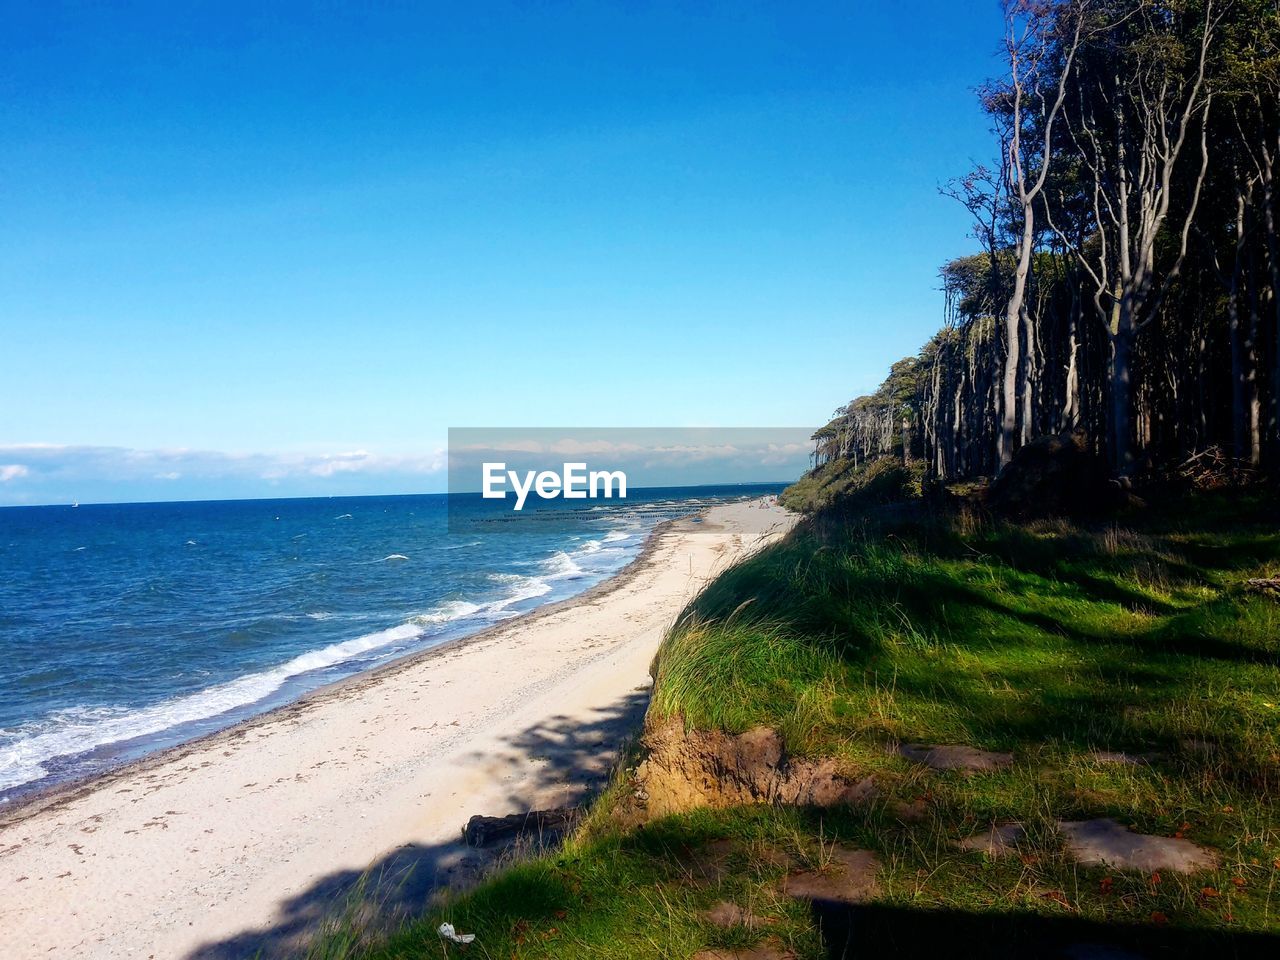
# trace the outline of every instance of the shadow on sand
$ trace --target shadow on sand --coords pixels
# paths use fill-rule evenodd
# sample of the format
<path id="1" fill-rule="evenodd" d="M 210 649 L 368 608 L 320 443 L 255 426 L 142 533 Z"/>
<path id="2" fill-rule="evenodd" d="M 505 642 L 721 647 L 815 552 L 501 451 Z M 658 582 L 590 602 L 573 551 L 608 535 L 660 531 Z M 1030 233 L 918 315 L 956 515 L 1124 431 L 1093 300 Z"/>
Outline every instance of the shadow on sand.
<path id="1" fill-rule="evenodd" d="M 319 879 L 300 893 L 279 902 L 273 921 L 264 928 L 248 929 L 220 941 L 205 944 L 188 954 L 189 960 L 242 960 L 247 957 L 271 958 L 294 955 L 334 922 L 352 922 L 369 931 L 387 931 L 422 913 L 434 895 L 446 890 L 457 891 L 473 884 L 494 865 L 559 842 L 556 835 L 526 836 L 504 846 L 476 849 L 462 844 L 460 823 L 455 826 L 457 839 L 432 845 L 407 844 L 382 856 L 363 871 L 340 870 Z M 501 757 L 473 755 L 463 759 L 498 763 L 522 775 L 504 801 L 506 809 L 474 810 L 474 814 L 495 815 L 526 811 L 550 800 L 558 806 L 579 806 L 605 785 L 622 743 L 639 730 L 649 698 L 648 687 L 637 689 L 606 708 L 599 709 L 588 723 L 557 715 L 510 738 Z"/>

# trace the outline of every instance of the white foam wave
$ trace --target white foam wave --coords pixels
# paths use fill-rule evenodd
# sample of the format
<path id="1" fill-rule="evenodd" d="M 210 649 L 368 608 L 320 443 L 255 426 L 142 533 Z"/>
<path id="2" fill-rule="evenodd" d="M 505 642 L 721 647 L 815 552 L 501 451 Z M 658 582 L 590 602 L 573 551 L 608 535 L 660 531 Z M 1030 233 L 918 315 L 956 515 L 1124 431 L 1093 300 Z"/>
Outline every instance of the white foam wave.
<path id="1" fill-rule="evenodd" d="M 559 551 L 542 564 L 547 572 L 547 576 L 552 579 L 572 579 L 582 576 L 583 572 L 582 568 L 573 558 L 563 551 Z"/>
<path id="2" fill-rule="evenodd" d="M 451 601 L 413 618 L 414 623 L 431 625 L 449 622 L 465 618 L 476 614 L 485 609 L 482 605 L 460 600 L 458 601 Z"/>
<path id="3" fill-rule="evenodd" d="M 509 609 L 513 604 L 543 596 L 553 589 L 544 579 L 513 574 L 491 574 L 489 578 L 496 582 L 510 584 L 510 591 L 506 597 L 486 605 L 486 612 L 502 617 L 514 615 Z"/>
<path id="4" fill-rule="evenodd" d="M 443 551 L 451 551 L 470 548 L 480 545 L 483 541 L 477 540 L 466 543 L 449 545 L 439 548 Z"/>
<path id="5" fill-rule="evenodd" d="M 424 632 L 422 625 L 411 623 L 357 637 L 300 655 L 276 667 L 207 688 L 199 692 L 135 710 L 114 707 L 63 711 L 30 728 L 6 732 L 13 738 L 6 743 L 0 738 L 0 790 L 40 779 L 48 773 L 46 765 L 56 758 L 80 754 L 102 747 L 156 734 L 183 724 L 207 720 L 262 700 L 279 690 L 290 678 L 339 664 L 388 645 L 418 639 Z"/>
<path id="6" fill-rule="evenodd" d="M 553 581 L 574 579 L 589 575 L 578 560 L 589 564 L 592 576 L 601 573 L 621 549 L 614 544 L 634 537 L 635 529 L 612 529 L 601 539 L 592 539 L 575 546 L 572 555 L 561 550 L 539 564 L 539 576 L 504 573 L 489 574 L 489 580 L 505 587 L 502 596 L 484 603 L 456 600 L 441 604 L 399 626 L 366 634 L 299 655 L 276 667 L 234 679 L 186 696 L 177 697 L 140 709 L 112 707 L 63 711 L 15 729 L 0 729 L 0 791 L 44 778 L 53 761 L 163 732 L 187 724 L 210 720 L 260 702 L 278 691 L 294 677 L 332 667 L 393 645 L 408 643 L 437 632 L 443 625 L 463 620 L 490 621 L 506 619 L 519 613 L 514 607 L 553 592 Z M 320 621 L 339 616 L 323 610 L 305 613 L 308 619 Z M 392 554 L 377 562 L 409 560 L 405 554 Z M 479 540 L 454 547 L 479 546 Z M 353 519 L 349 514 L 334 519 Z"/>

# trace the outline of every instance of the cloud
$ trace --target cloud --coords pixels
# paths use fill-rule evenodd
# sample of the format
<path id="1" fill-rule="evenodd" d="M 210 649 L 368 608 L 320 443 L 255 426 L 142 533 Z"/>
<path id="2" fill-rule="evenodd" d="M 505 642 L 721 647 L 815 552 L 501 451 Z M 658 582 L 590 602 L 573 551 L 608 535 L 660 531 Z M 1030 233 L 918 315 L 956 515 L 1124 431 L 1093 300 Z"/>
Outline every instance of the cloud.
<path id="1" fill-rule="evenodd" d="M 491 442 L 453 444 L 454 452 L 483 452 L 487 454 L 495 451 L 516 453 L 547 454 L 567 456 L 598 455 L 618 455 L 648 450 L 652 447 L 633 442 L 625 443 L 601 440 L 555 439 L 511 439 L 496 436 Z M 489 431 L 474 431 L 485 433 Z"/>
<path id="2" fill-rule="evenodd" d="M 428 475 L 443 472 L 447 460 L 443 450 L 417 455 L 381 455 L 362 450 L 332 454 L 302 455 L 282 455 L 269 460 L 261 476 L 272 481 L 301 476 L 328 478 L 346 474 L 364 474 L 387 473 L 418 475 Z"/>
<path id="3" fill-rule="evenodd" d="M 157 482 L 184 489 L 197 486 L 238 492 L 255 487 L 290 485 L 321 493 L 331 489 L 326 484 L 341 476 L 360 474 L 371 477 L 408 477 L 443 474 L 446 459 L 443 449 L 410 455 L 389 455 L 363 450 L 329 453 L 246 453 L 185 449 L 139 449 L 126 447 L 31 444 L 0 447 L 0 481 L 38 496 L 43 491 L 57 491 L 74 496 L 94 488 L 154 489 Z"/>
<path id="4" fill-rule="evenodd" d="M 678 486 L 699 484 L 777 481 L 798 477 L 808 467 L 812 428 L 740 427 L 714 428 L 701 427 L 621 428 L 456 428 L 450 429 L 450 488 L 460 491 L 479 489 L 484 462 L 502 462 L 514 470 L 545 469 L 558 470 L 562 462 L 585 462 L 589 469 L 620 469 L 627 473 L 631 486 Z"/>

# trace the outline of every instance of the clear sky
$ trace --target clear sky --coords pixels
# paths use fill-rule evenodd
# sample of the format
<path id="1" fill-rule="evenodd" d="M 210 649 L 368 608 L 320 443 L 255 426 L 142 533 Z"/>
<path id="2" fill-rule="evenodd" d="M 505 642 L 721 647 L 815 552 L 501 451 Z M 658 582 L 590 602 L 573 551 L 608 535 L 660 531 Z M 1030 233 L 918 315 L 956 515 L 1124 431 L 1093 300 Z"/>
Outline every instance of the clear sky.
<path id="1" fill-rule="evenodd" d="M 0 47 L 0 503 L 440 490 L 440 453 L 449 426 L 820 426 L 842 401 L 876 386 L 893 360 L 915 351 L 940 323 L 939 264 L 972 248 L 964 210 L 936 190 L 992 150 L 972 89 L 994 69 L 1001 27 L 997 0 L 896 2 L 370 3 L 2 3 Z"/>

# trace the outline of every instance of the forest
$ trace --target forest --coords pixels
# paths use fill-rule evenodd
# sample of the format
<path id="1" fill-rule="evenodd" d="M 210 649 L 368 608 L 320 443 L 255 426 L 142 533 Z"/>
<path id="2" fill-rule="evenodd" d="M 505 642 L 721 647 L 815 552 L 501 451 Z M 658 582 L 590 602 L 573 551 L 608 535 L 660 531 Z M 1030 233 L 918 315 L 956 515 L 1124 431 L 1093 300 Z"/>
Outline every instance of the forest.
<path id="1" fill-rule="evenodd" d="M 901 458 L 935 481 L 994 476 L 1025 446 L 1040 437 L 1070 435 L 1104 462 L 1122 485 L 1209 461 L 1239 480 L 1280 472 L 1280 208 L 1275 180 L 1280 143 L 1280 4 L 1272 0 L 1006 0 L 1000 74 L 977 91 L 993 135 L 991 161 L 959 175 L 942 190 L 970 212 L 977 250 L 940 268 L 945 307 L 942 327 L 915 356 L 898 361 L 877 391 L 849 402 L 815 436 L 814 468 L 849 470 L 883 457 Z"/>

